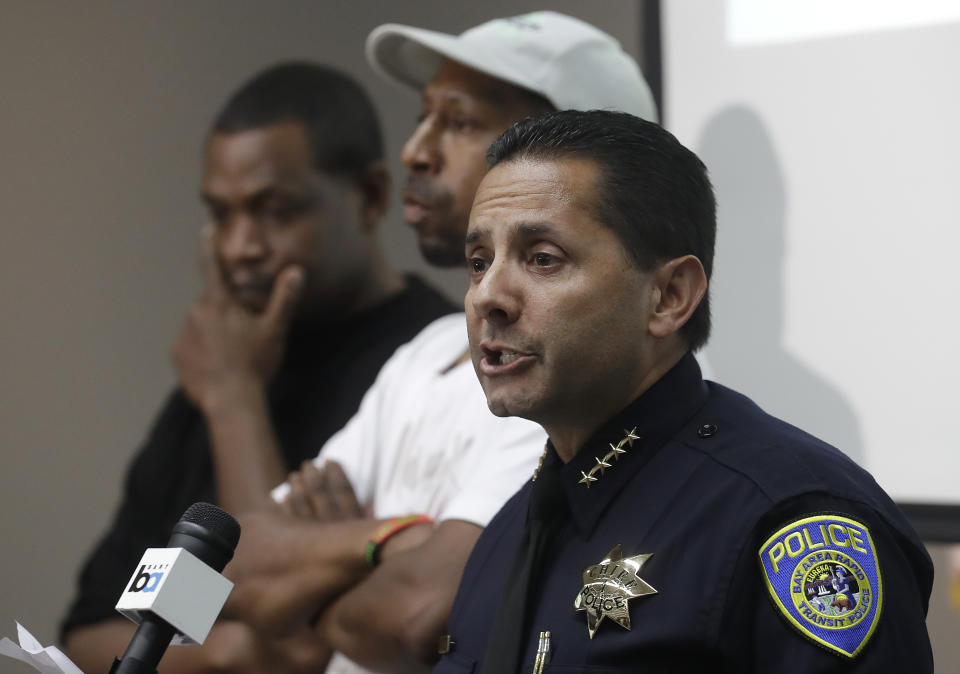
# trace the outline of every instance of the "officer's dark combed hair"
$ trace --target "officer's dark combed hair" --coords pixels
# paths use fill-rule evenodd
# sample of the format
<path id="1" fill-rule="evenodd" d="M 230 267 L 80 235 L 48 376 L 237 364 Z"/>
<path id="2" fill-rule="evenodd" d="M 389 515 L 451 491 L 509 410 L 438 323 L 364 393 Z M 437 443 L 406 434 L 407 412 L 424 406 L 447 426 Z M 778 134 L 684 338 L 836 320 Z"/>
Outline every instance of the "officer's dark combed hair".
<path id="1" fill-rule="evenodd" d="M 712 270 L 716 231 L 716 208 L 713 190 L 703 163 L 671 134 L 658 125 L 625 113 L 606 111 L 561 111 L 523 120 L 512 126 L 494 141 L 486 155 L 489 168 L 506 161 L 527 159 L 546 160 L 577 158 L 592 160 L 600 170 L 592 206 L 594 217 L 614 230 L 640 269 L 647 271 L 664 261 L 689 254 L 699 257 L 709 280 Z M 710 332 L 709 291 L 681 331 L 690 349 L 697 350 L 706 343 Z"/>
<path id="2" fill-rule="evenodd" d="M 315 169 L 330 174 L 358 178 L 371 162 L 383 159 L 383 141 L 378 117 L 368 96 L 358 83 L 345 74 L 325 66 L 304 62 L 288 62 L 273 66 L 256 75 L 233 94 L 216 117 L 212 129 L 213 133 L 235 133 L 287 122 L 301 124 L 311 144 Z"/>

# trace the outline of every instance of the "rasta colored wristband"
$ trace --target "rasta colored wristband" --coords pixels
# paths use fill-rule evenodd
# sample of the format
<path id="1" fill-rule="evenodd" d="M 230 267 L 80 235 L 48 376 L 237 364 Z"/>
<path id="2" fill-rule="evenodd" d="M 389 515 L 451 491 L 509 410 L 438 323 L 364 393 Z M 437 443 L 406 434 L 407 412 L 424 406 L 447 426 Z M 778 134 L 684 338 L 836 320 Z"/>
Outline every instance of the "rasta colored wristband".
<path id="1" fill-rule="evenodd" d="M 382 545 L 391 537 L 402 530 L 419 523 L 433 523 L 433 519 L 423 514 L 415 514 L 406 516 L 393 518 L 381 524 L 373 531 L 365 548 L 365 562 L 372 568 L 379 564 L 379 555 Z"/>

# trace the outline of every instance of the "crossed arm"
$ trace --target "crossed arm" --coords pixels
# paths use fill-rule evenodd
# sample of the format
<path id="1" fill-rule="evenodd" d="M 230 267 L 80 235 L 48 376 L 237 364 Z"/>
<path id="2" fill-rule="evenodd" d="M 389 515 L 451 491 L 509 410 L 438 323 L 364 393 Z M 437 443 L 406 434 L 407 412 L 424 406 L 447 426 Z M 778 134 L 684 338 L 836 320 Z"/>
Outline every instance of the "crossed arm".
<path id="1" fill-rule="evenodd" d="M 234 560 L 226 571 L 236 584 L 221 617 L 202 648 L 171 647 L 161 663 L 160 671 L 187 674 L 214 672 L 305 672 L 322 670 L 334 650 L 370 669 L 391 672 L 427 672 L 436 655 L 436 645 L 450 610 L 465 562 L 482 528 L 464 521 L 446 521 L 435 527 L 424 523 L 401 531 L 383 545 L 380 565 L 371 571 L 364 559 L 365 543 L 380 521 L 362 515 L 347 481 L 337 465 L 329 462 L 322 473 L 311 465 L 293 477 L 291 495 L 281 508 L 262 510 L 241 517 L 243 535 Z M 66 650 L 84 671 L 106 671 L 113 657 L 122 653 L 135 627 L 121 618 L 75 629 L 67 635 Z"/>
<path id="2" fill-rule="evenodd" d="M 329 461 L 321 472 L 308 463 L 291 480 L 291 492 L 284 504 L 285 514 L 264 511 L 243 519 L 244 537 L 235 562 L 227 569 L 238 581 L 227 607 L 228 613 L 251 624 L 264 633 L 287 638 L 306 625 L 313 629 L 319 641 L 369 669 L 394 672 L 425 671 L 436 657 L 437 641 L 446 622 L 466 560 L 482 528 L 466 521 L 445 521 L 436 526 L 421 523 L 390 537 L 381 550 L 381 564 L 372 570 L 366 564 L 363 553 L 367 540 L 380 521 L 362 516 L 345 476 L 336 464 Z"/>
<path id="3" fill-rule="evenodd" d="M 436 660 L 438 642 L 451 609 L 467 558 L 482 528 L 462 521 L 448 521 L 439 525 L 430 537 L 416 547 L 389 557 L 365 581 L 343 595 L 323 614 L 316 628 L 324 642 L 364 667 L 376 671 L 404 672 L 429 671 L 429 664 Z"/>

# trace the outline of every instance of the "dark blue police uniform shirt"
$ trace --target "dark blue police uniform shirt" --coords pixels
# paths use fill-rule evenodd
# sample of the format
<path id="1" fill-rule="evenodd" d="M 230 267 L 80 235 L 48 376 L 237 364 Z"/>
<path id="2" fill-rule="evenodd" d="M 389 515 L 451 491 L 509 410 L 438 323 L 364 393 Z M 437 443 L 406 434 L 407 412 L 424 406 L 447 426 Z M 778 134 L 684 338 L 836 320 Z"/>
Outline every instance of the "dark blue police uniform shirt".
<path id="1" fill-rule="evenodd" d="M 924 621 L 932 583 L 932 565 L 926 551 L 904 516 L 868 473 L 829 445 L 763 412 L 747 398 L 720 385 L 703 381 L 696 361 L 689 353 L 661 380 L 597 432 L 571 462 L 559 468 L 571 514 L 553 540 L 531 596 L 522 671 L 532 671 L 541 631 L 551 631 L 550 658 L 544 672 L 933 672 L 932 655 Z M 776 604 L 765 583 L 759 550 L 771 535 L 801 518 L 824 513 L 846 516 L 868 529 L 882 579 L 882 606 L 869 639 L 853 659 L 839 654 L 803 635 Z M 478 672 L 505 581 L 523 536 L 531 483 L 527 484 L 502 508 L 480 537 L 468 562 L 448 624 L 453 646 L 434 669 L 435 674 Z M 652 553 L 637 574 L 658 592 L 628 600 L 630 631 L 608 619 L 601 621 L 592 640 L 588 634 L 586 612 L 574 609 L 586 568 L 597 564 L 619 543 L 624 557 Z M 640 437 L 601 472 L 594 467 L 634 428 Z M 560 462 L 550 445 L 543 461 L 547 468 Z M 584 474 L 596 477 L 587 487 Z"/>

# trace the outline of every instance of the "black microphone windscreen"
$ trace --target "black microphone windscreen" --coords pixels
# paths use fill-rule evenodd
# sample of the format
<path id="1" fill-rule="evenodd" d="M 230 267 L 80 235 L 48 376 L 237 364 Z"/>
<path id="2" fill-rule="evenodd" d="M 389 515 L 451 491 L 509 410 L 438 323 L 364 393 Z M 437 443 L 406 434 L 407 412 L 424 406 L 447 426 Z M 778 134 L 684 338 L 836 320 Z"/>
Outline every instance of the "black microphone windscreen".
<path id="1" fill-rule="evenodd" d="M 223 539 L 234 550 L 240 538 L 240 525 L 233 516 L 218 506 L 204 502 L 197 502 L 190 506 L 181 517 L 180 522 L 190 522 L 201 526 Z"/>

